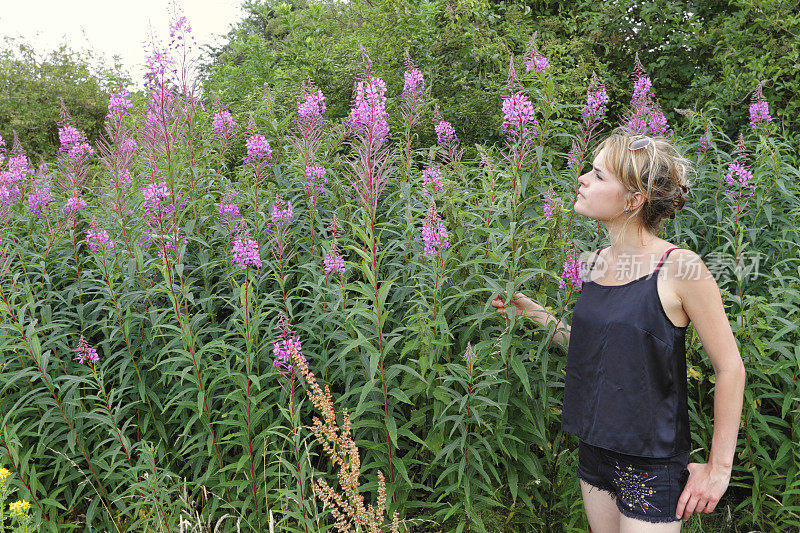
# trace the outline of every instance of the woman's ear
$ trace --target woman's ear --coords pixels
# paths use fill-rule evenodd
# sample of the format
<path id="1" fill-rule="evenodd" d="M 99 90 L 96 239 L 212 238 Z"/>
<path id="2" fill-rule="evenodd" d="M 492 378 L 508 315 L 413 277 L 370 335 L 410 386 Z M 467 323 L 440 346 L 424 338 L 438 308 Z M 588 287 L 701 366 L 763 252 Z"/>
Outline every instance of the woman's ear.
<path id="1" fill-rule="evenodd" d="M 645 195 L 637 190 L 633 195 L 631 199 L 631 209 L 635 211 L 641 207 L 644 203 L 646 199 Z"/>

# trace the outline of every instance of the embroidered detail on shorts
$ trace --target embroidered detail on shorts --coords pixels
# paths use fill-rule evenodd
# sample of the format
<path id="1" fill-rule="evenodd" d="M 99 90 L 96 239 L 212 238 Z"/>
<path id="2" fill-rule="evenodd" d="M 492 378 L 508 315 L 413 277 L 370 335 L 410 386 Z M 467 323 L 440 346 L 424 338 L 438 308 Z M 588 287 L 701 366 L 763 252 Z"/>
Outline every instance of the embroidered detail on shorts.
<path id="1" fill-rule="evenodd" d="M 632 508 L 637 504 L 645 514 L 650 509 L 660 512 L 662 511 L 648 501 L 648 497 L 655 494 L 655 490 L 645 484 L 651 481 L 657 479 L 657 475 L 650 476 L 645 472 L 638 472 L 628 465 L 623 469 L 615 459 L 616 481 L 619 487 L 619 497 L 627 507 Z"/>

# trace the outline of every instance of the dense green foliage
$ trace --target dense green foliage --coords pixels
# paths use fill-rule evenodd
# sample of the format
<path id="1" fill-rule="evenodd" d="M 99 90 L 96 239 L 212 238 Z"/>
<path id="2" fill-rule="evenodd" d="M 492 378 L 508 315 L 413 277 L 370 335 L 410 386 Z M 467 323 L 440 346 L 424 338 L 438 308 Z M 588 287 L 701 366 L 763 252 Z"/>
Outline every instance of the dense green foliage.
<path id="1" fill-rule="evenodd" d="M 611 97 L 611 117 L 617 117 L 629 93 L 634 53 L 639 53 L 670 123 L 678 118 L 673 108 L 719 108 L 719 126 L 731 137 L 748 122 L 747 103 L 758 81 L 766 80 L 765 93 L 788 136 L 800 145 L 800 17 L 796 1 L 666 1 L 618 0 L 611 2 L 579 1 L 383 0 L 345 2 L 246 1 L 246 18 L 229 34 L 229 42 L 215 54 L 215 61 L 207 67 L 207 89 L 220 92 L 234 110 L 246 111 L 268 82 L 284 110 L 292 107 L 299 83 L 308 76 L 330 97 L 332 117 L 343 117 L 347 112 L 360 44 L 364 46 L 375 63 L 375 72 L 384 78 L 392 94 L 402 89 L 405 50 L 425 73 L 445 119 L 459 124 L 459 134 L 469 155 L 475 143 L 492 143 L 500 140 L 498 103 L 510 54 L 522 55 L 532 32 L 537 31 L 539 48 L 552 63 L 556 100 L 575 101 L 582 97 L 593 70 L 604 80 Z M 422 144 L 432 142 L 429 131 Z"/>
<path id="2" fill-rule="evenodd" d="M 57 133 L 61 98 L 72 113 L 73 117 L 81 129 L 85 130 L 90 141 L 94 144 L 102 131 L 107 108 L 109 90 L 116 85 L 126 83 L 126 77 L 118 67 L 108 68 L 90 52 L 78 52 L 64 45 L 42 56 L 29 44 L 23 41 L 6 38 L 0 53 L 0 135 L 7 140 L 12 139 L 15 131 L 36 165 L 42 160 L 51 160 L 60 144 Z"/>

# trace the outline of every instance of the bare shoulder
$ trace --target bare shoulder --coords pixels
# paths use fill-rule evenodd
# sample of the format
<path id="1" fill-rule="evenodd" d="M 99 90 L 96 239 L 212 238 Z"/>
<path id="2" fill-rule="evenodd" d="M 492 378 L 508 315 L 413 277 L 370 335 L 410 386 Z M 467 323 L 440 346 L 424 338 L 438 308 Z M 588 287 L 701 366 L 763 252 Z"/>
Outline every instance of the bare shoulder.
<path id="1" fill-rule="evenodd" d="M 699 254 L 686 248 L 677 248 L 671 252 L 664 265 L 665 277 L 678 295 L 682 300 L 693 294 L 697 295 L 718 289 L 717 282 Z"/>

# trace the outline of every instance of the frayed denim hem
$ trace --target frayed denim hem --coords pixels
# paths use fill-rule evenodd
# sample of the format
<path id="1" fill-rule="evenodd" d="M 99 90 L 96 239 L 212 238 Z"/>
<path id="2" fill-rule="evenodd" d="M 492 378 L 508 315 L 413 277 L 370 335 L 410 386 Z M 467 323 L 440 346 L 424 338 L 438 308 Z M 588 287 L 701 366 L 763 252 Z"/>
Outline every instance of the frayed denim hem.
<path id="1" fill-rule="evenodd" d="M 665 523 L 681 521 L 682 519 L 673 515 L 667 516 L 648 516 L 635 513 L 624 507 L 623 503 L 618 501 L 617 506 L 621 513 L 627 517 L 651 523 Z"/>
<path id="2" fill-rule="evenodd" d="M 606 488 L 600 487 L 593 482 L 589 480 L 578 470 L 577 473 L 578 477 L 584 481 L 592 487 L 600 491 L 605 492 L 612 496 L 614 498 L 618 497 L 615 492 Z"/>

